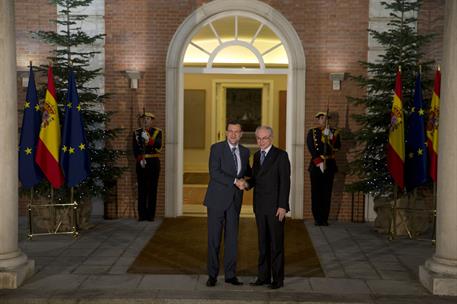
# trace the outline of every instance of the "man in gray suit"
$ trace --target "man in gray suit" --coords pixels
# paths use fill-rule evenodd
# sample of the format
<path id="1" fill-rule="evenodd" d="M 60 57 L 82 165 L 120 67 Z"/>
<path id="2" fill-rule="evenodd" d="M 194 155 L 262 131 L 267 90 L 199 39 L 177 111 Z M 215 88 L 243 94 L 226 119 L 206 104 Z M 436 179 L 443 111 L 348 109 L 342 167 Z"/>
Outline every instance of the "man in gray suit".
<path id="1" fill-rule="evenodd" d="M 224 268 L 225 282 L 235 285 L 243 285 L 236 276 L 237 250 L 237 245 L 239 218 L 243 196 L 244 182 L 243 178 L 250 175 L 249 156 L 249 150 L 245 147 L 239 144 L 242 134 L 242 130 L 241 125 L 237 122 L 228 122 L 226 130 L 226 134 L 227 140 L 213 144 L 211 148 L 209 160 L 209 169 L 210 179 L 205 197 L 204 204 L 207 208 L 208 220 L 208 273 L 209 277 L 206 283 L 207 287 L 212 287 L 216 284 L 219 271 L 219 252 L 221 241 L 222 231 L 224 231 Z"/>
<path id="2" fill-rule="evenodd" d="M 272 145 L 273 137 L 273 131 L 271 127 L 267 126 L 261 126 L 256 129 L 256 138 L 259 149 L 254 155 L 254 161 L 252 169 L 252 178 L 247 181 L 246 187 L 250 188 L 254 187 L 254 198 L 253 205 L 258 231 L 259 252 L 258 265 L 258 276 L 256 281 L 249 285 L 255 286 L 268 285 L 270 289 L 277 289 L 283 287 L 284 283 L 284 231 L 285 215 L 289 211 L 290 175 L 291 173 L 290 164 L 287 152 Z"/>

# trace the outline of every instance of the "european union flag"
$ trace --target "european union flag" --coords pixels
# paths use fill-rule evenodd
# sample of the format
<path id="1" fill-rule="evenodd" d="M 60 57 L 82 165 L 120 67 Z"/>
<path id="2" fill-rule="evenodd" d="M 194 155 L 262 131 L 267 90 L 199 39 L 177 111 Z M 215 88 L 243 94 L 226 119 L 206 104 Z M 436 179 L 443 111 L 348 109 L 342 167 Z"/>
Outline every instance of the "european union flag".
<path id="1" fill-rule="evenodd" d="M 68 187 L 74 187 L 84 180 L 90 174 L 90 164 L 87 149 L 87 145 L 81 112 L 81 108 L 77 92 L 75 76 L 74 72 L 70 69 L 68 83 L 68 89 L 65 108 L 64 125 L 62 132 L 62 136 L 60 156 L 60 164 Z"/>
<path id="2" fill-rule="evenodd" d="M 425 131 L 424 121 L 425 111 L 423 108 L 423 102 L 420 76 L 419 72 L 416 77 L 415 90 L 413 105 L 408 121 L 407 137 L 406 142 L 406 186 L 408 190 L 411 190 L 418 186 L 427 182 L 427 153 Z"/>
<path id="3" fill-rule="evenodd" d="M 32 65 L 30 68 L 28 86 L 23 115 L 19 147 L 19 178 L 23 186 L 27 188 L 32 187 L 41 181 L 43 177 L 41 170 L 35 162 L 36 147 L 40 130 L 41 118 L 41 111 L 38 102 L 36 87 Z"/>

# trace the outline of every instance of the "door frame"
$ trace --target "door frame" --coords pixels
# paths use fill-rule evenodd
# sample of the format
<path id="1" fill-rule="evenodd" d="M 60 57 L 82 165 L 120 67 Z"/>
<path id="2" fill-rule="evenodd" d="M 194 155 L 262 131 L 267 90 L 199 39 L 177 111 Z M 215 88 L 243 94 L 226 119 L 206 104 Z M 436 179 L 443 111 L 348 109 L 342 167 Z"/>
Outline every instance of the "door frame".
<path id="1" fill-rule="evenodd" d="M 273 114 L 271 102 L 274 98 L 273 93 L 273 81 L 269 80 L 258 80 L 238 79 L 234 80 L 226 79 L 214 79 L 212 84 L 213 88 L 212 109 L 216 109 L 216 113 L 211 120 L 212 123 L 211 142 L 216 142 L 222 140 L 225 136 L 225 126 L 218 122 L 219 118 L 225 116 L 225 107 L 222 106 L 226 104 L 226 88 L 258 88 L 262 89 L 262 112 L 261 114 L 262 118 L 261 125 L 271 125 L 273 121 Z"/>
<path id="2" fill-rule="evenodd" d="M 243 14 L 263 21 L 281 40 L 288 54 L 289 64 L 287 75 L 287 112 L 286 147 L 291 163 L 291 187 L 290 202 L 292 218 L 303 219 L 304 193 L 304 162 L 305 142 L 304 138 L 305 120 L 305 72 L 306 68 L 304 50 L 300 39 L 295 30 L 288 20 L 275 9 L 265 3 L 255 0 L 250 1 L 240 0 L 215 0 L 201 6 L 188 16 L 179 27 L 172 39 L 169 46 L 166 63 L 166 122 L 165 155 L 165 217 L 174 217 L 182 215 L 183 197 L 182 193 L 183 185 L 183 118 L 184 114 L 183 91 L 183 60 L 185 51 L 191 39 L 205 23 L 208 19 L 218 14 L 221 18 L 238 14 Z"/>

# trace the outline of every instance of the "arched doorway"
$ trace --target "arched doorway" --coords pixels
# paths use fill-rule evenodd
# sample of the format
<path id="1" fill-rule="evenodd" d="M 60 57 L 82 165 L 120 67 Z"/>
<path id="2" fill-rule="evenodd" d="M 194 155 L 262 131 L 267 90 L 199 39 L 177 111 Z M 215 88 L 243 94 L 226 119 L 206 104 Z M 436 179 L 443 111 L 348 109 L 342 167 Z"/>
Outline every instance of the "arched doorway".
<path id="1" fill-rule="evenodd" d="M 301 42 L 291 24 L 273 8 L 259 1 L 252 1 L 246 2 L 241 0 L 227 1 L 216 0 L 201 7 L 188 17 L 179 28 L 172 39 L 167 56 L 166 143 L 166 162 L 165 166 L 166 178 L 166 188 L 165 215 L 171 217 L 182 215 L 183 199 L 182 190 L 183 186 L 184 116 L 184 69 L 183 62 L 186 51 L 193 37 L 204 27 L 216 20 L 231 16 L 239 16 L 257 21 L 271 30 L 279 39 L 287 55 L 288 62 L 287 71 L 287 82 L 286 137 L 285 146 L 290 158 L 292 167 L 292 186 L 290 200 L 292 218 L 303 218 L 304 129 L 305 65 L 304 53 Z M 219 47 L 214 54 L 209 54 L 206 69 L 214 69 L 213 65 L 215 57 L 226 47 L 240 46 L 250 49 L 259 62 L 257 69 L 260 73 L 264 73 L 267 68 L 261 55 L 246 42 L 233 42 L 225 43 L 219 40 Z"/>

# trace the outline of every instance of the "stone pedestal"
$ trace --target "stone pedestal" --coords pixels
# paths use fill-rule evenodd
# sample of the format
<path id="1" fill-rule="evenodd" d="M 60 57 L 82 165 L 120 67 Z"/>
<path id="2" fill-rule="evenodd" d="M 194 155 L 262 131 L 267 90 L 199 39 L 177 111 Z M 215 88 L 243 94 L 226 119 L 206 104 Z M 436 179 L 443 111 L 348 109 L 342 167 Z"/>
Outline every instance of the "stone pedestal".
<path id="1" fill-rule="evenodd" d="M 28 260 L 26 256 L 22 252 L 18 251 L 19 256 L 15 260 L 14 258 L 8 261 L 16 260 L 20 264 L 7 268 L 0 269 L 0 289 L 14 289 L 19 287 L 23 282 L 27 278 L 34 274 L 35 264 L 33 260 Z M 0 262 L 2 257 L 0 255 Z"/>
<path id="2" fill-rule="evenodd" d="M 34 262 L 29 260 L 18 248 L 18 154 L 17 150 L 18 144 L 16 129 L 18 125 L 17 118 L 17 88 L 15 40 L 14 15 L 14 0 L 0 0 L 0 93 L 0 107 L 2 111 L 2 118 L 0 122 L 0 136 L 1 140 L 0 151 L 0 166 L 4 178 L 0 184 L 0 288 L 17 288 L 34 270 Z"/>
<path id="3" fill-rule="evenodd" d="M 419 271 L 419 275 L 421 283 L 431 292 L 436 295 L 448 295 L 457 296 L 457 260 L 441 259 L 435 256 L 430 259 L 426 261 L 424 265 L 420 266 Z"/>
<path id="4" fill-rule="evenodd" d="M 455 161 L 457 148 L 457 140 L 454 133 L 457 128 L 457 106 L 456 102 L 457 98 L 457 53 L 457 0 L 446 0 L 445 16 L 442 73 L 439 136 L 439 147 L 437 197 L 437 216 L 436 249 L 435 255 L 420 266 L 419 273 L 421 283 L 434 294 L 457 296 L 457 232 L 456 228 L 457 210 L 456 198 L 457 194 L 457 162 Z"/>

